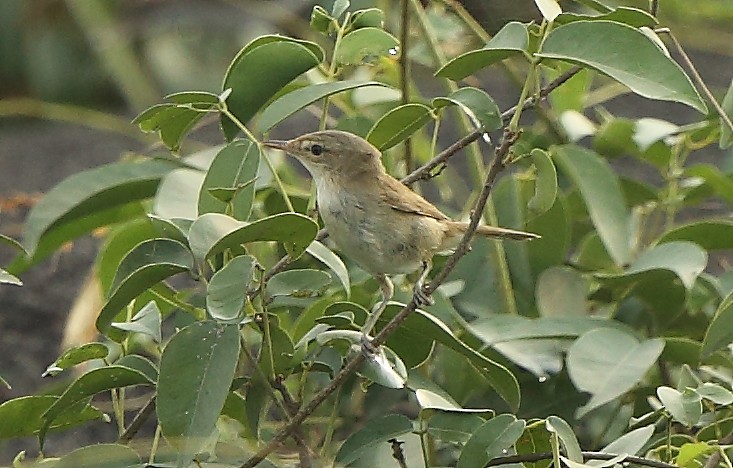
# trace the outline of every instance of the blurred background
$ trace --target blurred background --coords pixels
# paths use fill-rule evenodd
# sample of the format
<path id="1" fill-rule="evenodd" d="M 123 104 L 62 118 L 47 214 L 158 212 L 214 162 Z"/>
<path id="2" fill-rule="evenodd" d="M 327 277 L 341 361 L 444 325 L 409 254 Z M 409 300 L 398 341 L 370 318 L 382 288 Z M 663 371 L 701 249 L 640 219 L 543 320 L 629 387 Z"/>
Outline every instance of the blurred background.
<path id="1" fill-rule="evenodd" d="M 143 134 L 129 122 L 140 111 L 161 101 L 164 95 L 183 90 L 221 91 L 221 80 L 231 59 L 243 45 L 259 35 L 276 32 L 328 44 L 324 37 L 309 30 L 308 22 L 313 4 L 321 4 L 329 11 L 332 1 L 267 0 L 1 0 L 0 5 L 0 233 L 19 239 L 24 217 L 39 195 L 72 173 L 122 158 L 128 152 L 147 150 L 156 138 Z M 93 259 L 98 242 L 92 237 L 71 244 L 64 252 L 41 263 L 23 276 L 24 287 L 2 286 L 0 290 L 0 373 L 14 388 L 0 387 L 0 401 L 49 389 L 50 383 L 40 378 L 43 371 L 57 357 L 65 318 Z M 733 76 L 733 3 L 729 0 L 659 0 L 660 25 L 670 27 L 685 46 L 709 87 L 721 97 Z M 446 4 L 461 3 L 492 34 L 509 20 L 527 21 L 538 17 L 533 0 L 435 0 L 422 2 L 430 6 L 435 21 L 441 21 L 447 52 L 454 55 L 469 46 L 451 21 Z M 624 95 L 608 104 L 611 111 L 631 117 L 653 115 L 674 121 L 680 116 L 664 114 L 680 108 Z M 116 430 L 111 426 L 106 436 L 97 424 L 49 438 L 48 453 L 64 453 L 88 441 L 112 441 Z M 484 73 L 481 78 L 502 108 L 516 99 L 517 87 L 502 75 Z M 34 440 L 0 442 L 0 465 L 6 465 L 21 448 L 34 454 Z M 387 29 L 396 32 L 388 22 L 397 21 L 396 0 L 352 1 L 352 8 L 380 7 L 387 12 Z M 215 124 L 197 132 L 197 140 L 215 145 L 222 141 Z M 648 9 L 649 1 L 605 1 L 604 3 Z M 7 265 L 13 254 L 4 246 L 0 250 L 0 265 Z M 561 1 L 562 8 L 581 11 L 578 2 Z M 299 130 L 287 128 L 289 137 Z"/>

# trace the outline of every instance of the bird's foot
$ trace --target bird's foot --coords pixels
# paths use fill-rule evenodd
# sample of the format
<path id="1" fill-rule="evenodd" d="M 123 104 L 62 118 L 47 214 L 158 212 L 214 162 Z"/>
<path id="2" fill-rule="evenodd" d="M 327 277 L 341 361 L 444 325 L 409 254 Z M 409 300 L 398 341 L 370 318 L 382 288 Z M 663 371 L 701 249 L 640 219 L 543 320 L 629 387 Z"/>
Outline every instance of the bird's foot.
<path id="1" fill-rule="evenodd" d="M 417 306 L 421 306 L 434 305 L 435 301 L 430 295 L 424 292 L 422 285 L 416 285 L 413 292 L 414 296 Z"/>
<path id="2" fill-rule="evenodd" d="M 371 358 L 379 353 L 379 346 L 374 346 L 372 338 L 368 334 L 364 333 L 361 338 L 362 352 L 367 358 Z"/>

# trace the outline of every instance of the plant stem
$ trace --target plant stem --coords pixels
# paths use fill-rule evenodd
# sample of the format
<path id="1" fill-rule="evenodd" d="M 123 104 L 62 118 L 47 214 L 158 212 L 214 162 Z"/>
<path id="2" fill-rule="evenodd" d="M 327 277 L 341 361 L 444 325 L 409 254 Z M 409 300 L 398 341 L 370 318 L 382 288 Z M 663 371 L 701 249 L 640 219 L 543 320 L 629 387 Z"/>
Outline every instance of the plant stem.
<path id="1" fill-rule="evenodd" d="M 400 73 L 401 104 L 407 104 L 410 100 L 409 86 L 410 82 L 409 75 L 409 69 L 408 48 L 410 23 L 409 4 L 410 0 L 402 0 L 401 7 L 400 46 L 400 59 L 399 57 Z M 405 169 L 406 173 L 410 173 L 413 168 L 412 138 L 408 137 L 404 143 L 404 155 Z"/>

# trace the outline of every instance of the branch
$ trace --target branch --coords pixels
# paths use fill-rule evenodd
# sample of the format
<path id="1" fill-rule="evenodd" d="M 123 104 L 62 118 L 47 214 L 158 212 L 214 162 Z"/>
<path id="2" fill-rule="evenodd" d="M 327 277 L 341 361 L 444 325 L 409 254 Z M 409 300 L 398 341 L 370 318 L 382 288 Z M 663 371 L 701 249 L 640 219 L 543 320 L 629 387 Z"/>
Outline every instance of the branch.
<path id="1" fill-rule="evenodd" d="M 487 173 L 483 187 L 472 214 L 470 224 L 459 245 L 444 267 L 432 282 L 424 287 L 425 292 L 433 292 L 445 279 L 461 257 L 468 251 L 468 244 L 473 236 L 482 216 L 483 209 L 485 205 L 496 178 L 505 166 L 505 160 L 509 150 L 518 137 L 518 134 L 506 131 L 501 145 L 497 149 L 493 160 Z M 353 373 L 361 366 L 365 359 L 365 353 L 360 352 L 353 356 L 328 385 L 315 395 L 308 405 L 300 410 L 270 441 L 241 467 L 250 468 L 255 466 L 271 453 L 311 415 L 323 401 L 327 398 Z M 385 343 L 387 339 L 417 307 L 416 299 L 414 296 L 411 301 L 376 335 L 372 343 L 376 348 Z"/>
<path id="2" fill-rule="evenodd" d="M 423 289 L 428 293 L 434 291 L 446 278 L 457 262 L 468 251 L 468 245 L 480 221 L 483 210 L 496 178 L 505 166 L 505 159 L 511 146 L 519 136 L 514 133 L 505 133 L 503 142 L 496 151 L 495 156 L 487 173 L 481 193 L 472 214 L 470 224 L 459 246 L 436 277 Z M 292 418 L 274 437 L 241 467 L 246 468 L 254 467 L 277 448 L 309 416 L 353 373 L 361 366 L 365 359 L 364 353 L 358 353 L 353 356 L 328 385 L 315 395 L 311 401 L 297 413 Z M 407 185 L 424 177 L 433 169 L 447 160 L 469 144 L 479 138 L 484 132 L 483 128 L 479 128 L 465 136 L 401 181 Z M 414 297 L 376 336 L 372 342 L 375 347 L 382 345 L 386 340 L 417 307 Z M 544 98 L 553 90 L 560 86 L 580 71 L 580 67 L 573 67 L 549 83 L 536 95 L 525 100 L 521 107 L 522 110 L 532 106 Z M 286 256 L 273 267 L 268 276 L 277 268 L 285 269 L 291 260 Z M 515 106 L 502 113 L 502 121 L 508 121 L 519 107 Z M 325 238 L 327 234 L 323 228 L 319 233 L 319 239 Z"/>
<path id="3" fill-rule="evenodd" d="M 152 396 L 139 412 L 134 417 L 130 424 L 119 437 L 118 442 L 125 443 L 130 442 L 134 437 L 148 418 L 152 415 L 155 408 L 155 396 Z"/>
<path id="4" fill-rule="evenodd" d="M 530 453 L 519 455 L 514 455 L 494 458 L 483 466 L 490 467 L 513 463 L 530 462 L 553 459 L 553 453 L 549 452 L 543 453 Z M 675 468 L 675 466 L 667 463 L 635 456 L 628 456 L 622 461 L 632 463 L 637 465 L 648 466 L 654 468 Z M 598 452 L 581 452 L 585 460 L 610 460 L 618 456 L 618 454 L 613 454 Z"/>

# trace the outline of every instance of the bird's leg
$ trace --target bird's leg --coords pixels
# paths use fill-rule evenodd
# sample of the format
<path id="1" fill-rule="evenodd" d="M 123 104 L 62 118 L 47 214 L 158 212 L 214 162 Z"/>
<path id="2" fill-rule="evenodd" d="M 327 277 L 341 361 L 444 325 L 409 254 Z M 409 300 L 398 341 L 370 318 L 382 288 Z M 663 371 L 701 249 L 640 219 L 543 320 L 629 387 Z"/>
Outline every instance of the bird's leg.
<path id="1" fill-rule="evenodd" d="M 414 286 L 413 293 L 414 293 L 414 297 L 418 306 L 433 305 L 434 301 L 430 296 L 423 291 L 423 287 L 429 273 L 432 267 L 432 262 L 428 260 L 422 261 L 422 270 L 418 279 Z"/>
<path id="2" fill-rule="evenodd" d="M 382 300 L 374 309 L 368 318 L 362 329 L 362 345 L 364 350 L 372 354 L 376 353 L 376 348 L 371 344 L 371 340 L 369 334 L 373 329 L 377 322 L 379 317 L 385 309 L 388 302 L 392 299 L 394 291 L 393 285 L 389 277 L 384 274 L 375 275 L 375 277 L 379 283 L 382 296 Z"/>

